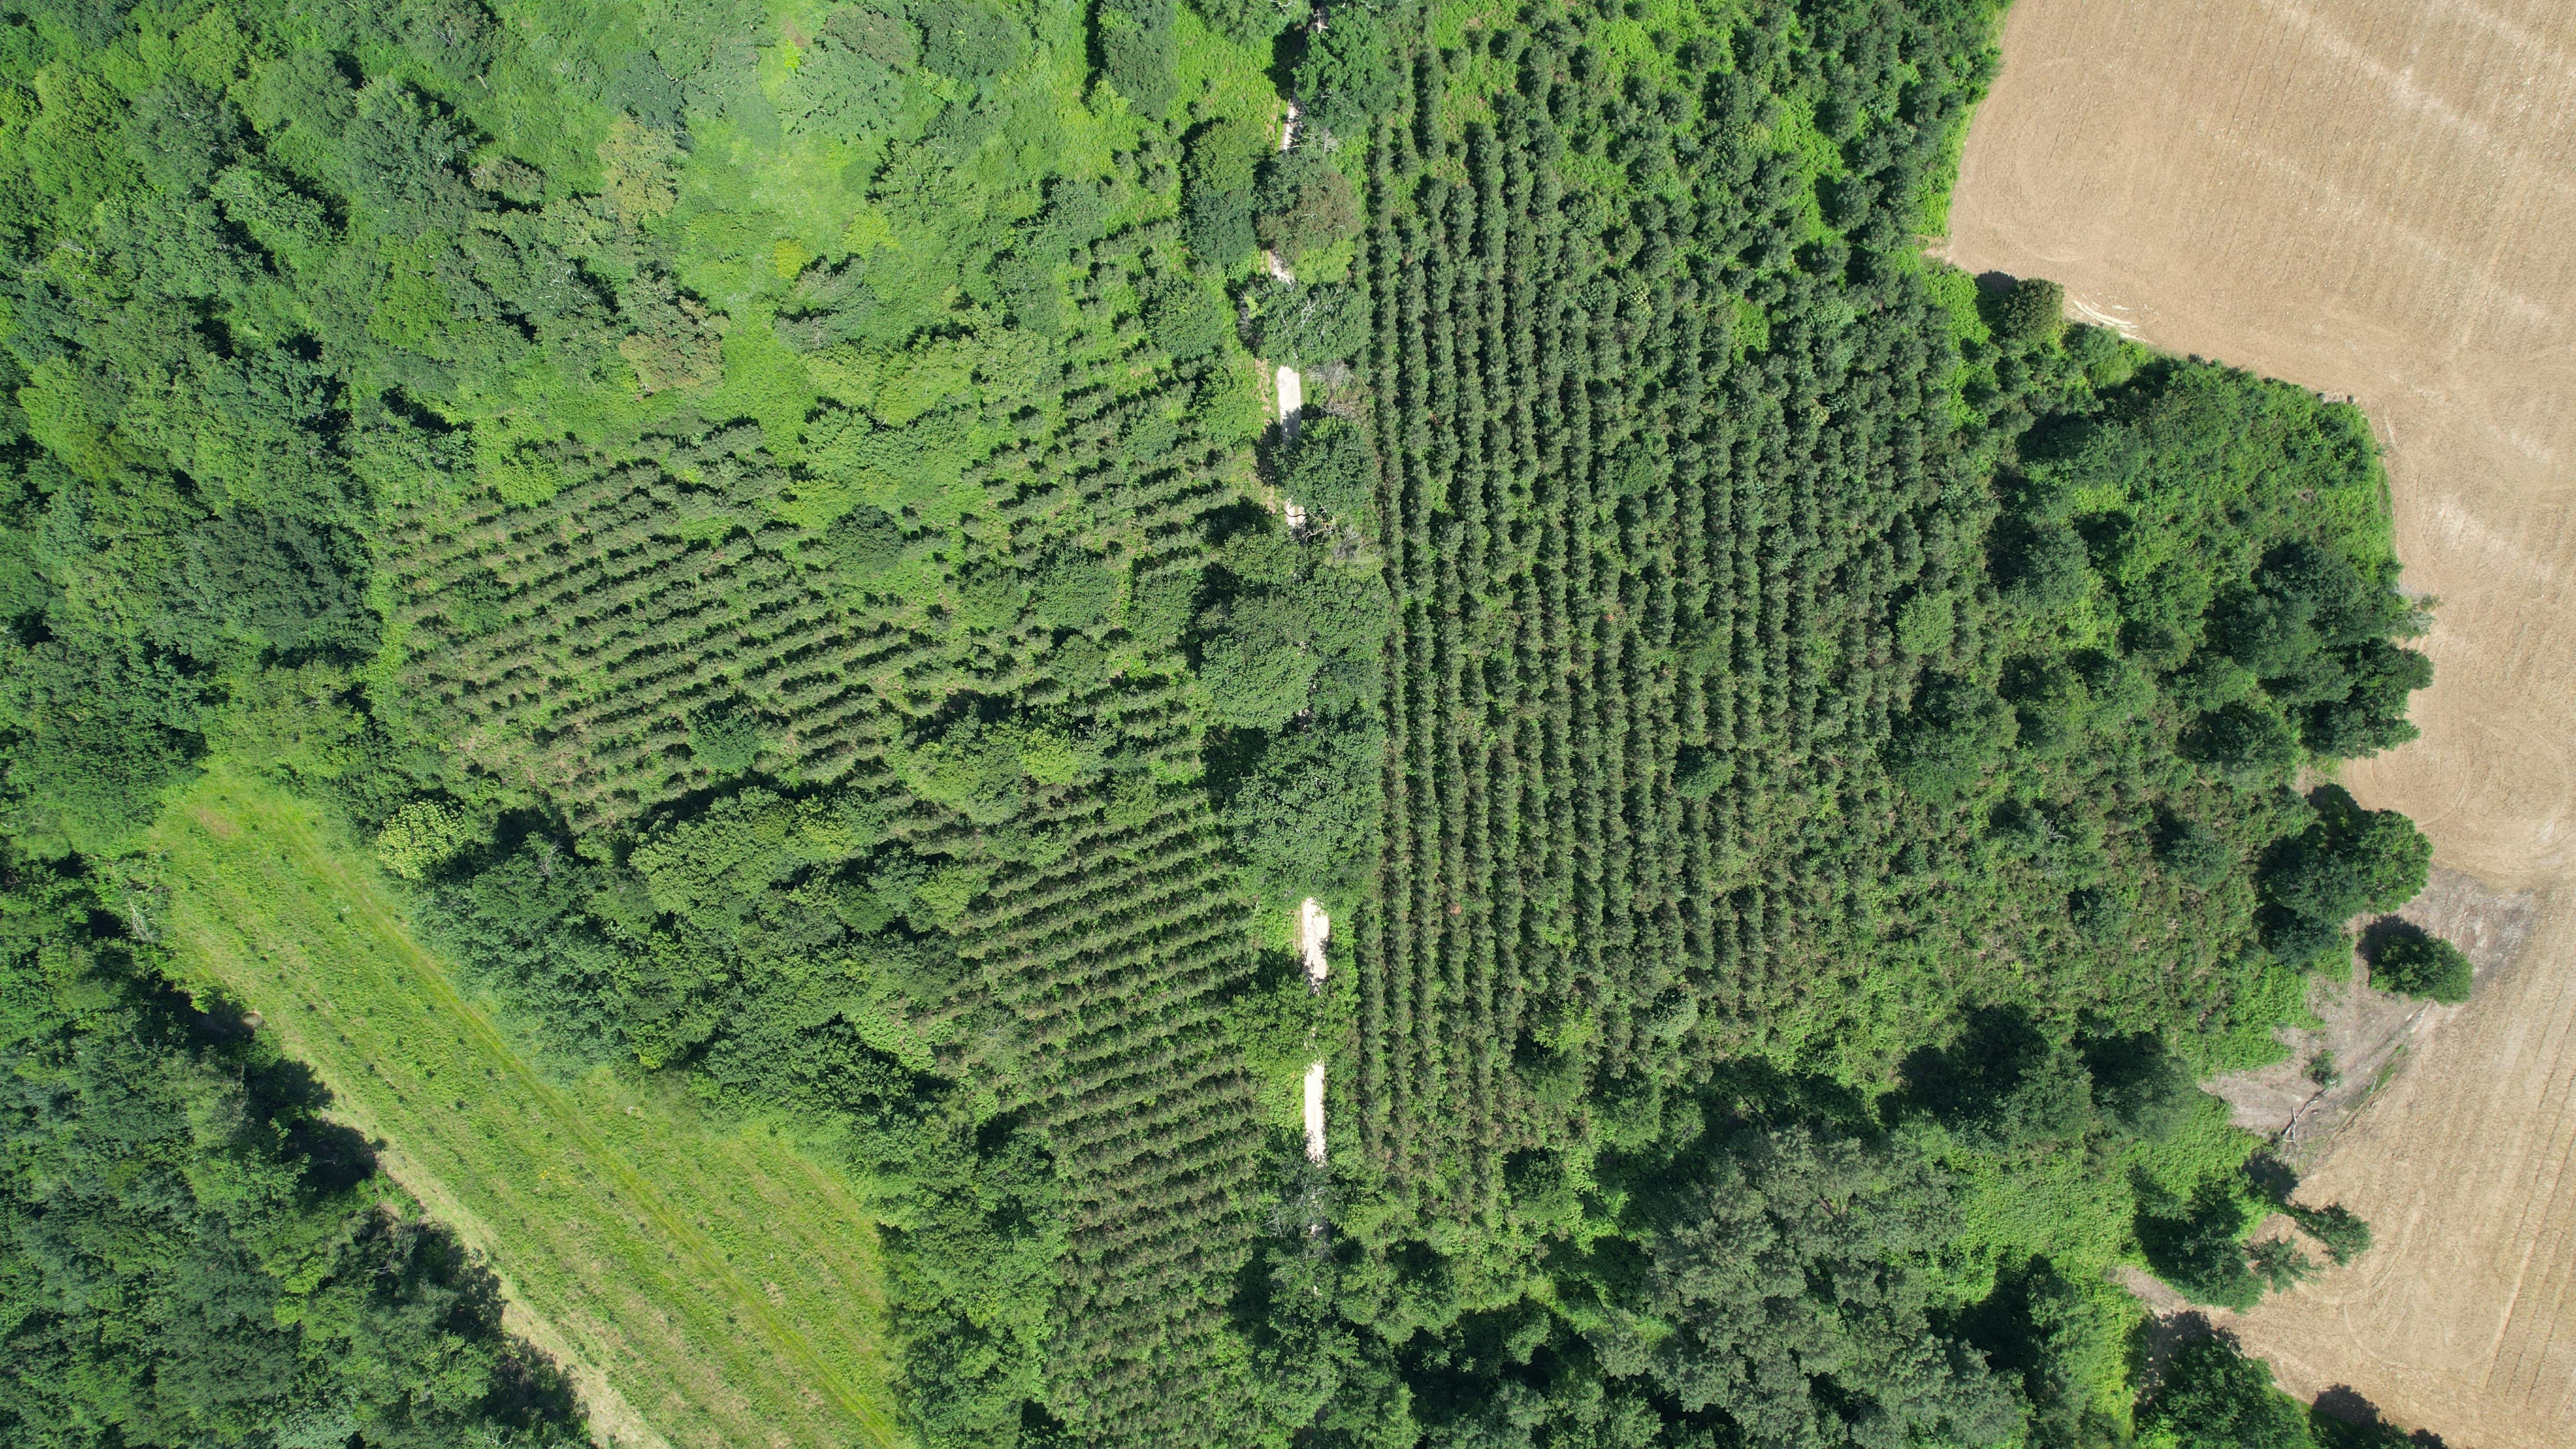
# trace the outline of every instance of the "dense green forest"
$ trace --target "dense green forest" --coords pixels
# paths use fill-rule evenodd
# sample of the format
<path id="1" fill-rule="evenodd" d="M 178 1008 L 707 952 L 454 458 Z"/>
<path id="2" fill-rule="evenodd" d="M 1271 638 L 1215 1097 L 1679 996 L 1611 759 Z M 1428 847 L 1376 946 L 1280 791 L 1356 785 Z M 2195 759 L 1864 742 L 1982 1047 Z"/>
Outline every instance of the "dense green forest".
<path id="1" fill-rule="evenodd" d="M 430 945 L 550 1072 L 646 1078 L 795 1129 L 864 1184 L 883 1231 L 905 1430 L 923 1444 L 1437 1446 L 2347 1444 L 2218 1337 L 2162 1354 L 2110 1269 L 2143 1265 L 2200 1303 L 2236 1307 L 2369 1246 L 2359 1218 L 2298 1203 L 2196 1079 L 2273 1059 L 2314 973 L 2350 969 L 2349 924 L 2421 889 L 2430 845 L 2332 785 L 2335 763 L 2406 741 L 2406 697 L 2428 682 L 2367 425 L 2348 405 L 2065 322 L 2049 283 L 1985 285 L 1923 258 L 1995 51 L 1997 0 L 1338 0 L 417 0 L 0 0 L 0 736 L 9 1082 L 0 1426 L 24 1443 L 318 1445 L 579 1440 L 564 1373 L 501 1332 L 495 1280 L 380 1177 L 317 1083 L 171 951 L 154 823 L 209 768 L 266 776 L 366 839 Z M 2448 1001 L 2470 984 L 2448 942 L 2381 932 L 2373 976 Z M 1312 983 L 1295 955 L 1303 900 L 1331 914 L 1331 973 Z M 1307 1155 L 1299 1086 L 1325 1064 L 1329 1151 Z M 1273 367 L 1303 379 L 1296 427 L 1275 417 Z"/>

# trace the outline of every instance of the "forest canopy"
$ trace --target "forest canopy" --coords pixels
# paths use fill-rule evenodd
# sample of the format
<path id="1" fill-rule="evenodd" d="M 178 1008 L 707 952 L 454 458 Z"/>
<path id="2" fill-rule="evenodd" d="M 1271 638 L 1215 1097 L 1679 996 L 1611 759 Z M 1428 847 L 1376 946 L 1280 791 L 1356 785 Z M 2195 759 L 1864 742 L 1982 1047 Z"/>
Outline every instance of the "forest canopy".
<path id="1" fill-rule="evenodd" d="M 2141 1383 L 2118 1265 L 2235 1306 L 2298 1274 L 2260 1227 L 2279 1190 L 2197 1079 L 2271 1059 L 2314 974 L 2350 969 L 2354 926 L 2423 888 L 2430 844 L 2330 783 L 2337 765 L 2408 741 L 2407 697 L 2429 681 L 2368 424 L 2352 406 L 2069 322 L 2053 283 L 1985 288 L 1923 254 L 1995 55 L 1996 0 L 1764 0 L 1738 6 L 1071 0 L 436 0 L 400 5 L 12 0 L 0 4 L 0 797 L 13 1164 L 0 1190 L 5 1433 L 60 1444 L 578 1442 L 567 1370 L 505 1334 L 489 1269 L 382 1180 L 320 1085 L 162 936 L 156 824 L 207 771 L 254 777 L 321 810 L 403 903 L 426 951 L 546 1072 L 661 1084 L 722 1117 L 789 1125 L 865 1189 L 880 1224 L 904 1435 L 926 1446 L 2148 1444 L 2220 1401 L 2251 1442 L 2302 1442 L 2305 1414 L 2222 1342 Z M 2438 937 L 2374 926 L 2373 981 L 2453 1001 L 2474 975 Z M 2298 1204 L 2293 1220 L 2338 1262 L 2370 1241 L 2348 1211 Z M 1299 958 L 1309 906 L 1330 918 L 1328 973 Z M 1318 1068 L 1328 1117 L 1318 1159 L 1301 1108 Z"/>

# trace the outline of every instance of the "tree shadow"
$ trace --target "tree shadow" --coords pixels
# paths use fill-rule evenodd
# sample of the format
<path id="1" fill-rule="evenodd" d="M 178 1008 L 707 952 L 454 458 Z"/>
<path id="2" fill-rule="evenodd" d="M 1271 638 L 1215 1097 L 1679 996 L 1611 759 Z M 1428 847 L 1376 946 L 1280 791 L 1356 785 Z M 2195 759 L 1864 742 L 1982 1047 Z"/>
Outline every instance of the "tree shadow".
<path id="1" fill-rule="evenodd" d="M 2162 1384 L 2165 1370 L 2176 1348 L 2186 1343 L 2214 1336 L 2226 1336 L 2199 1310 L 2187 1310 L 2166 1316 L 2149 1316 L 2134 1327 L 2128 1346 L 2132 1381 L 2138 1385 L 2142 1397 L 2150 1397 Z"/>
<path id="2" fill-rule="evenodd" d="M 2295 1170 L 2268 1151 L 2258 1151 L 2249 1156 L 2244 1165 L 2244 1171 L 2249 1184 L 2262 1199 L 2277 1206 L 2286 1206 L 2301 1180 Z"/>
<path id="3" fill-rule="evenodd" d="M 2376 1404 L 2351 1386 L 2338 1383 L 2317 1395 L 2312 1422 L 2322 1449 L 2448 1449 L 2442 1437 L 2428 1430 L 2406 1431 L 2384 1421 Z"/>
<path id="4" fill-rule="evenodd" d="M 1910 1117 L 1929 1118 L 1996 1150 L 2079 1136 L 2091 1119 L 2093 1105 L 2088 1074 L 2080 1059 L 2051 1039 L 2022 1007 L 1985 1007 L 1970 1013 L 1959 1034 L 1945 1046 L 1918 1049 L 1899 1066 L 1903 1086 L 1885 1100 L 1886 1121 L 1891 1126 Z"/>

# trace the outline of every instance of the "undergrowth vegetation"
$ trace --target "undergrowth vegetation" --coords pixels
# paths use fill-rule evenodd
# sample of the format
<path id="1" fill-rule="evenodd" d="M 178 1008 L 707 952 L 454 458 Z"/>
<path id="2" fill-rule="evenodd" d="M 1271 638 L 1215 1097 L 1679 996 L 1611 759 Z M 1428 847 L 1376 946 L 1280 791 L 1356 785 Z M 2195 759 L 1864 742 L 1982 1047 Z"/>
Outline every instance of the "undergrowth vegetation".
<path id="1" fill-rule="evenodd" d="M 312 1049 L 353 1107 L 422 1140 L 535 1131 L 517 1093 L 576 1114 L 648 1089 L 824 1153 L 878 1219 L 902 1432 L 929 1445 L 2116 1444 L 2165 1432 L 2191 1380 L 2140 1384 L 2136 1309 L 2105 1274 L 2143 1264 L 2202 1303 L 2243 1304 L 2309 1270 L 2304 1248 L 2247 1244 L 2283 1194 L 2196 1079 L 2266 1060 L 2355 915 L 2402 905 L 2426 880 L 2423 837 L 2330 785 L 2334 763 L 2406 741 L 2406 696 L 2427 681 L 2367 426 L 2350 406 L 2077 326 L 2044 281 L 1990 290 L 1921 256 L 1995 54 L 1991 0 L 1619 4 L 1072 0 L 435 0 L 403 5 L 0 3 L 1 414 L 7 867 L 13 901 L 85 900 L 76 936 L 155 986 L 154 924 L 176 900 L 233 965 L 195 988 L 373 1000 L 377 950 L 284 950 L 264 845 L 217 850 L 191 820 L 215 788 L 340 846 L 297 867 L 385 897 L 532 1067 L 444 1108 L 400 1086 L 449 1063 L 401 1035 Z M 67 1390 L 0 1409 L 69 1443 L 190 1437 Z M 2379 982 L 2453 1000 L 2466 958 L 2402 933 L 2376 947 Z M 875 1345 L 822 1345 L 813 1389 L 862 1419 Z M 438 1403 L 541 1438 L 563 1406 L 490 1388 Z M 636 1258 L 760 1250 L 642 1215 Z M 1332 972 L 1311 987 L 1289 948 L 1306 898 L 1332 915 Z M 70 1322 L 8 1249 L 11 1333 Z M 2292 1216 L 2339 1263 L 2369 1242 L 2349 1212 L 2300 1203 Z M 1329 1152 L 1306 1158 L 1298 1088 L 1326 1064 Z M 379 1395 L 348 1410 L 366 1444 L 407 1421 Z M 1299 426 L 1272 418 L 1277 365 L 1302 375 Z M 136 1049 L 181 1064 L 205 1050 L 165 1031 Z"/>

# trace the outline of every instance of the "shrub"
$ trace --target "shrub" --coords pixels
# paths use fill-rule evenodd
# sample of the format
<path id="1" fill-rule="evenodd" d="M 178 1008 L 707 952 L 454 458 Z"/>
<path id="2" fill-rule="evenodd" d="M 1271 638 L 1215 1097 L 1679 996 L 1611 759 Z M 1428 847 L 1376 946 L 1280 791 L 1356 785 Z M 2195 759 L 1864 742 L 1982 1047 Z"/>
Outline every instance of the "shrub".
<path id="1" fill-rule="evenodd" d="M 2372 985 L 2384 990 L 2446 1003 L 2465 1002 L 2470 996 L 2473 980 L 2473 964 L 2455 944 L 2402 922 L 2380 940 L 2370 961 Z"/>
<path id="2" fill-rule="evenodd" d="M 482 833 L 472 818 L 448 803 L 417 799 L 399 808 L 378 833 L 376 851 L 379 861 L 393 874 L 408 880 L 418 880 L 475 844 Z"/>

